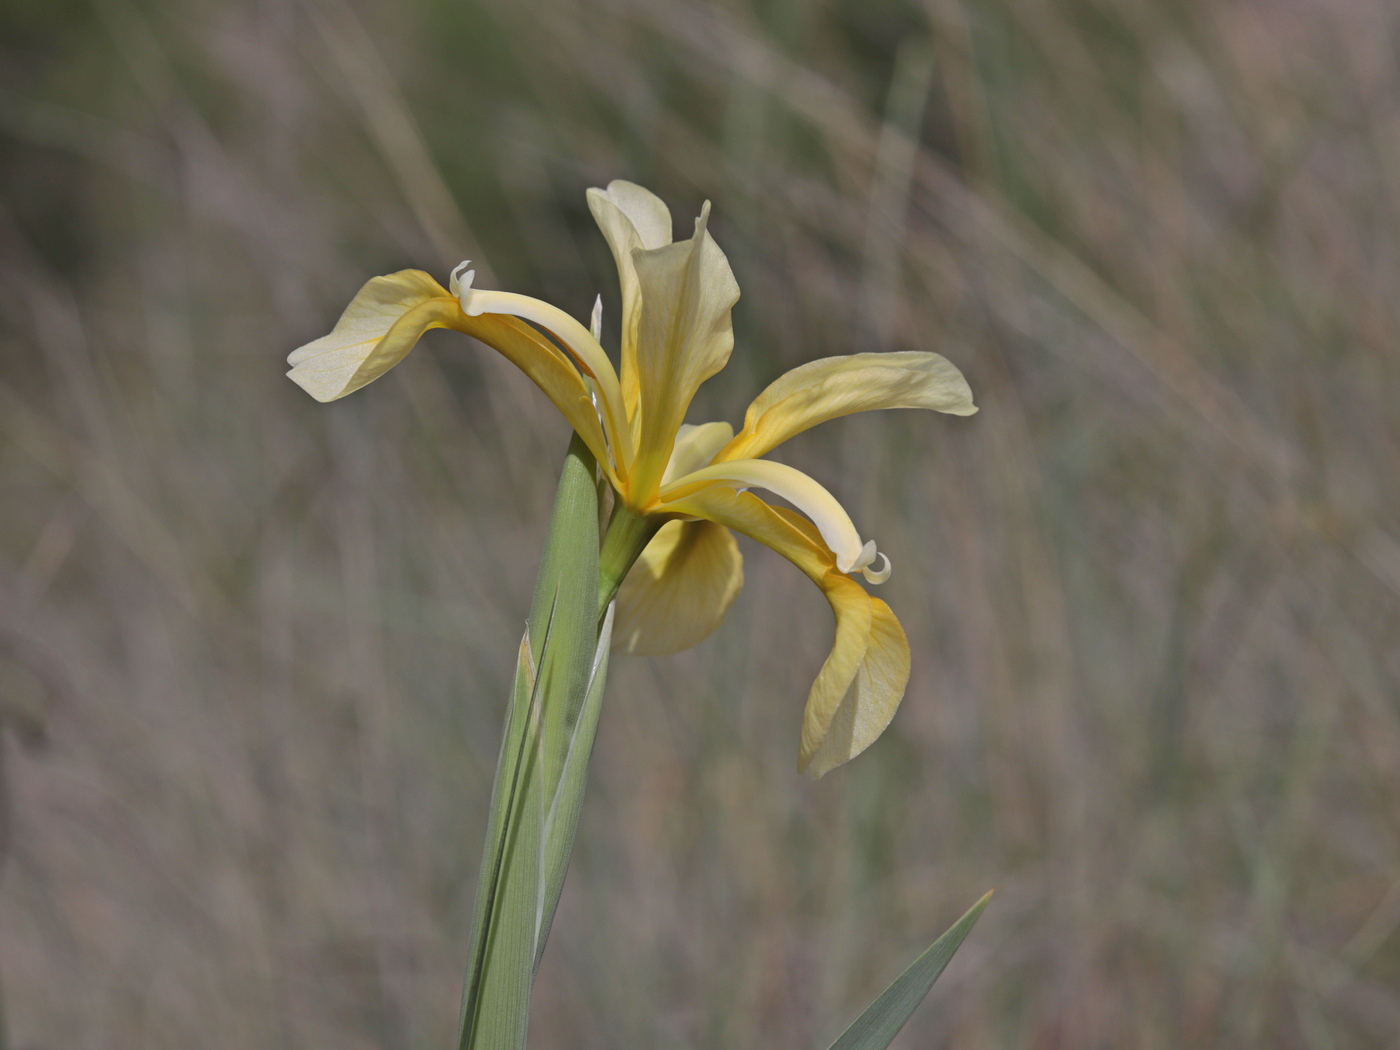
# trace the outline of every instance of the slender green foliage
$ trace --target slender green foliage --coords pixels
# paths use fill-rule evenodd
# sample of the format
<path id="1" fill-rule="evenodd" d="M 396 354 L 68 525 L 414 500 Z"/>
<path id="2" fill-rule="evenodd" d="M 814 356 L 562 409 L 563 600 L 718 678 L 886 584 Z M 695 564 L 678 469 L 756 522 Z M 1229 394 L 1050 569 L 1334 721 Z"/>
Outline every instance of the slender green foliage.
<path id="1" fill-rule="evenodd" d="M 610 615 L 599 630 L 597 615 L 599 516 L 596 464 L 580 440 L 574 438 L 561 476 L 550 531 L 525 635 L 521 643 L 494 787 L 477 895 L 460 1026 L 459 1050 L 504 1050 L 525 1046 L 530 994 L 567 869 L 599 713 L 610 639 Z"/>
<path id="2" fill-rule="evenodd" d="M 845 1031 L 832 1045 L 830 1050 L 885 1050 L 890 1044 L 935 983 L 981 914 L 992 894 L 988 892 L 903 972 Z"/>
<path id="3" fill-rule="evenodd" d="M 600 632 L 590 675 L 576 718 L 570 721 L 569 741 L 552 801 L 543 829 L 544 870 L 540 920 L 538 924 L 533 972 L 537 973 L 562 889 L 573 846 L 601 707 L 610 650 L 613 611 L 610 605 Z"/>

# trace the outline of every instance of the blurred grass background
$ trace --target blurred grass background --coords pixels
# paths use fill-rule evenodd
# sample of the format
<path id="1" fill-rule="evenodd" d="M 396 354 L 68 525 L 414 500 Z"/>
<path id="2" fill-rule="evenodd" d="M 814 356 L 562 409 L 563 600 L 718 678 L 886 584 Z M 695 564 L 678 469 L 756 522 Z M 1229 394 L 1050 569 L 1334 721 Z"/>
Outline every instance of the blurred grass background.
<path id="1" fill-rule="evenodd" d="M 567 434 L 540 394 L 489 351 L 442 332 L 371 390 L 320 407 L 283 378 L 285 353 L 324 332 L 367 276 L 475 258 L 481 284 L 540 295 L 584 317 L 597 291 L 617 318 L 616 278 L 582 190 L 628 177 L 664 195 L 684 230 L 705 197 L 742 288 L 732 366 L 703 390 L 692 417 L 740 420 L 746 401 L 780 371 L 817 356 L 871 349 L 937 349 L 966 371 L 984 411 L 970 421 L 895 412 L 826 425 L 778 453 L 831 486 L 897 567 L 883 593 L 909 629 L 915 673 L 895 726 L 866 756 L 815 785 L 794 775 L 800 703 L 830 641 L 829 612 L 799 573 L 749 544 L 748 586 L 722 630 L 690 654 L 615 662 L 577 854 L 537 993 L 532 1045 L 543 1047 L 820 1047 L 986 887 L 999 889 L 990 910 L 898 1045 L 905 1048 L 1392 1047 L 1400 1026 L 1400 11 L 1388 0 L 458 0 L 6 0 L 0 20 L 0 689 L 4 865 L 0 872 L 0 986 L 11 1047 L 445 1047 L 450 1041 L 502 705 Z"/>

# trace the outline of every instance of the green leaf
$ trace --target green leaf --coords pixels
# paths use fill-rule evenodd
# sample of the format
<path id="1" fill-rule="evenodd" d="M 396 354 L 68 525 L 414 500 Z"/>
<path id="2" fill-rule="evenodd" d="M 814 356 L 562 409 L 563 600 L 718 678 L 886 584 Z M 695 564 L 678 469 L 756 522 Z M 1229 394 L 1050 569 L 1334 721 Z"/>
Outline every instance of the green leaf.
<path id="1" fill-rule="evenodd" d="M 611 646 L 614 606 L 610 605 L 599 635 L 590 677 L 577 720 L 574 725 L 553 801 L 543 829 L 544 891 L 537 941 L 534 968 L 537 972 L 562 890 L 577 828 L 599 716 Z"/>
<path id="2" fill-rule="evenodd" d="M 521 893 L 538 883 L 538 838 L 531 826 L 530 779 L 536 766 L 540 699 L 539 677 L 528 634 L 522 640 L 492 796 L 491 812 L 479 878 L 464 990 L 459 1046 L 463 1050 L 474 1047 L 524 1045 L 532 969 L 520 964 L 526 949 L 533 959 L 534 923 L 522 921 Z M 551 632 L 545 631 L 540 649 L 547 649 Z M 508 1034 L 519 1031 L 518 1043 Z"/>
<path id="3" fill-rule="evenodd" d="M 989 891 L 928 949 L 905 970 L 850 1026 L 831 1046 L 830 1050 L 886 1050 L 941 974 L 975 923 L 992 895 Z"/>
<path id="4" fill-rule="evenodd" d="M 581 441 L 574 438 L 562 474 L 526 633 L 521 643 L 493 792 L 470 941 L 458 1050 L 520 1050 L 525 1046 L 531 987 L 564 881 L 595 731 L 606 666 L 607 637 L 600 642 L 597 615 L 599 516 L 596 464 Z"/>

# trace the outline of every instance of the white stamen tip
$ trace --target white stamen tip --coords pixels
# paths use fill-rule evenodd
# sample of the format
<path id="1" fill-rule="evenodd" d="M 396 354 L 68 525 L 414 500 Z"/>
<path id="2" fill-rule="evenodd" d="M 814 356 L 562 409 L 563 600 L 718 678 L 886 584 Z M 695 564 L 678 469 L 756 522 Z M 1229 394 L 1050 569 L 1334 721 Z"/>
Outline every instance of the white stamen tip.
<path id="1" fill-rule="evenodd" d="M 849 572 L 862 571 L 875 559 L 877 552 L 876 543 L 872 540 L 868 540 L 862 547 L 854 562 L 842 571 Z"/>
<path id="2" fill-rule="evenodd" d="M 451 272 L 449 284 L 449 291 L 455 296 L 460 296 L 461 290 L 461 283 L 459 278 L 462 271 L 470 266 L 470 260 L 465 260 L 457 265 Z M 470 286 L 471 276 L 469 273 L 467 280 L 468 287 Z"/>
<path id="3" fill-rule="evenodd" d="M 891 567 L 889 560 L 882 552 L 878 552 L 874 541 L 870 540 L 865 543 L 855 561 L 843 571 L 852 573 L 859 571 L 863 574 L 868 582 L 878 585 L 886 581 L 890 575 Z M 871 571 L 869 567 L 877 557 L 881 559 L 882 565 L 880 569 Z"/>
<path id="4" fill-rule="evenodd" d="M 464 312 L 471 316 L 475 316 L 481 311 L 473 311 L 470 305 L 475 271 L 470 269 L 464 269 L 470 265 L 470 261 L 464 261 L 453 269 L 450 289 L 457 297 Z"/>
<path id="5" fill-rule="evenodd" d="M 874 585 L 884 584 L 891 574 L 892 568 L 890 560 L 882 551 L 877 553 L 882 562 L 882 568 L 873 571 L 868 568 L 862 568 L 862 573 L 867 581 Z"/>
<path id="6" fill-rule="evenodd" d="M 601 295 L 598 295 L 595 300 L 590 322 L 590 331 L 595 341 L 601 341 L 602 307 Z"/>

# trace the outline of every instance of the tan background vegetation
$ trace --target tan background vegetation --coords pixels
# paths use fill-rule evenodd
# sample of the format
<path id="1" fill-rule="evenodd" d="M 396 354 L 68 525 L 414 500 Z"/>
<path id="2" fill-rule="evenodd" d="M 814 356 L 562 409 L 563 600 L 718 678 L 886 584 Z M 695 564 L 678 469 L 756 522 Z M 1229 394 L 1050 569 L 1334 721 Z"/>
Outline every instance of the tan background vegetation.
<path id="1" fill-rule="evenodd" d="M 578 849 L 536 998 L 535 1047 L 821 1047 L 922 946 L 989 886 L 998 895 L 899 1047 L 1386 1047 L 1400 1031 L 1400 16 L 1390 0 L 547 0 L 381 3 L 364 0 L 8 0 L 0 16 L 0 701 L 5 863 L 0 872 L 0 987 L 13 1048 L 443 1048 L 453 1037 L 469 907 L 506 686 L 567 433 L 540 395 L 487 350 L 439 332 L 386 380 L 334 406 L 318 406 L 282 377 L 286 352 L 323 332 L 368 275 L 476 259 L 480 284 L 536 294 L 584 316 L 598 290 L 616 318 L 616 282 L 582 190 L 624 176 L 661 192 L 684 225 L 706 197 L 742 288 L 733 365 L 703 390 L 694 417 L 739 420 L 749 397 L 780 371 L 816 356 L 870 349 L 935 349 L 964 369 L 984 410 L 970 421 L 897 412 L 824 426 L 779 453 L 833 488 L 896 565 L 884 591 L 914 644 L 914 679 L 895 727 L 865 757 L 814 785 L 794 773 L 800 702 L 829 640 L 829 613 L 805 579 L 748 545 L 748 587 L 720 633 L 689 654 L 616 662 Z"/>

